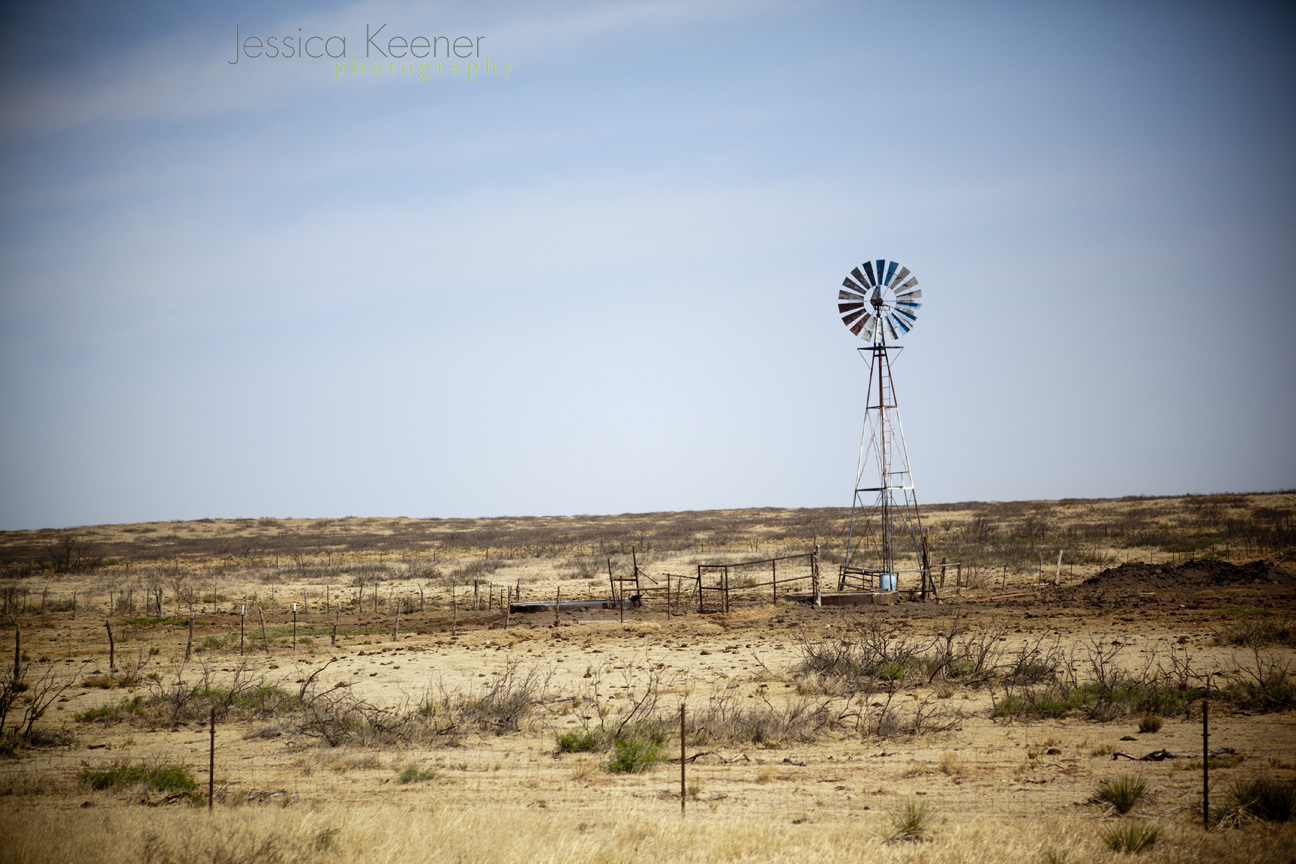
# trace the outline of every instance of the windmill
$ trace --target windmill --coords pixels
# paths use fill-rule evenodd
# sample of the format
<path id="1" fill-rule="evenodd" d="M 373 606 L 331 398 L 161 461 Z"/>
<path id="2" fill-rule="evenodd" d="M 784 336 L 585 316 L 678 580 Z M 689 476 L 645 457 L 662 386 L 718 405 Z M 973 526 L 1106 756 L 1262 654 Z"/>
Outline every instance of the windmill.
<path id="1" fill-rule="evenodd" d="M 897 262 L 877 258 L 852 269 L 843 282 L 838 297 L 839 312 L 848 329 L 869 344 L 857 350 L 869 365 L 865 420 L 860 446 L 845 561 L 839 572 L 839 590 L 851 587 L 896 590 L 899 572 L 920 573 L 922 529 L 892 375 L 892 360 L 902 349 L 895 343 L 915 325 L 922 295 L 915 277 Z M 899 570 L 896 563 L 912 545 L 916 557 L 912 569 Z"/>

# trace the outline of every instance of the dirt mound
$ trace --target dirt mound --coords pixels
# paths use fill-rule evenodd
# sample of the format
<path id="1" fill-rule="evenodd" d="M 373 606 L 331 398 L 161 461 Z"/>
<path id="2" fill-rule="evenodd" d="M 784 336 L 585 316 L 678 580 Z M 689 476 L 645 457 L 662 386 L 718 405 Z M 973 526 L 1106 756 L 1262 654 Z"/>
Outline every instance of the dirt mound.
<path id="1" fill-rule="evenodd" d="M 1102 591 L 1190 591 L 1220 587 L 1266 584 L 1289 586 L 1296 585 L 1296 576 L 1272 562 L 1256 561 L 1241 565 L 1215 560 L 1193 560 L 1179 565 L 1135 563 L 1127 563 L 1104 571 L 1084 581 L 1079 587 L 1083 589 Z"/>

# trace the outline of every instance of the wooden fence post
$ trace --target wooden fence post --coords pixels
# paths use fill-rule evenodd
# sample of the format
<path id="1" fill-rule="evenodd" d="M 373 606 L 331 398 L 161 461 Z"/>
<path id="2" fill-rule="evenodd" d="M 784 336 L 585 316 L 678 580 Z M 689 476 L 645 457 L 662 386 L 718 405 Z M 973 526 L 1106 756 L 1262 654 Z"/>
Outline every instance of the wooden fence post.
<path id="1" fill-rule="evenodd" d="M 820 546 L 816 542 L 812 560 L 812 584 L 813 606 L 816 608 L 822 608 L 820 571 L 819 567 L 820 561 Z"/>

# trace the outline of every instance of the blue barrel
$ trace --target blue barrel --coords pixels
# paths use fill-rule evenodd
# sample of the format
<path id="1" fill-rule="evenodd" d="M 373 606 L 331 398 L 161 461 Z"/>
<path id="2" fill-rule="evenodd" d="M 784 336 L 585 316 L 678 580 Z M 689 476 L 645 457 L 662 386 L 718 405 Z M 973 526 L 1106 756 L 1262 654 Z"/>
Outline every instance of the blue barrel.
<path id="1" fill-rule="evenodd" d="M 880 589 L 886 591 L 892 591 L 896 590 L 896 574 L 892 572 L 880 573 Z"/>

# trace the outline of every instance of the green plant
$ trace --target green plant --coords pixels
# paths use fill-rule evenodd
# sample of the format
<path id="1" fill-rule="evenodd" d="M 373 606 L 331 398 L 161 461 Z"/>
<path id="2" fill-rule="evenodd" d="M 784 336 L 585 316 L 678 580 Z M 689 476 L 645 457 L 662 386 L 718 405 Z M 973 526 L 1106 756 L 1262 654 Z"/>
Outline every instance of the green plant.
<path id="1" fill-rule="evenodd" d="M 992 712 L 992 717 L 1009 717 L 1024 713 L 1027 709 L 1027 704 L 1024 700 L 1017 696 L 1009 693 L 996 703 Z"/>
<path id="2" fill-rule="evenodd" d="M 643 773 L 667 758 L 661 752 L 662 741 L 651 735 L 638 732 L 631 732 L 615 741 L 615 752 L 611 760 L 601 766 L 610 773 Z"/>
<path id="3" fill-rule="evenodd" d="M 1154 846 L 1159 836 L 1159 829 L 1155 824 L 1132 820 L 1121 820 L 1114 825 L 1101 831 L 1101 835 L 1105 843 L 1114 851 L 1130 854 L 1142 852 Z"/>
<path id="4" fill-rule="evenodd" d="M 935 814 L 933 809 L 925 800 L 907 799 L 888 814 L 892 824 L 892 831 L 887 839 L 891 841 L 921 841 L 929 830 Z"/>
<path id="5" fill-rule="evenodd" d="M 585 730 L 572 730 L 558 736 L 557 742 L 558 752 L 562 753 L 569 752 L 586 752 L 600 749 L 604 742 L 604 737 L 599 731 Z"/>
<path id="6" fill-rule="evenodd" d="M 401 772 L 398 777 L 398 782 L 404 784 L 420 782 L 424 782 L 436 779 L 438 775 L 436 769 L 421 769 L 416 766 L 410 766 Z"/>
<path id="7" fill-rule="evenodd" d="M 883 680 L 895 682 L 903 680 L 909 668 L 909 664 L 907 660 L 899 660 L 884 664 L 880 672 L 880 676 Z"/>
<path id="8" fill-rule="evenodd" d="M 125 761 L 119 761 L 99 769 L 84 768 L 79 779 L 82 785 L 97 791 L 121 788 L 142 784 L 158 791 L 192 791 L 198 787 L 193 773 L 188 767 L 179 765 L 159 765 L 153 766 Z"/>
<path id="9" fill-rule="evenodd" d="M 1119 813 L 1123 815 L 1129 813 L 1147 791 L 1146 781 L 1141 776 L 1125 774 L 1113 779 L 1104 779 L 1099 781 L 1095 797 L 1097 801 L 1109 804 Z"/>
<path id="10" fill-rule="evenodd" d="M 340 828 L 328 828 L 318 833 L 314 839 L 314 845 L 316 849 L 323 851 L 330 849 L 335 841 L 337 836 L 340 832 Z"/>
<path id="11" fill-rule="evenodd" d="M 144 698 L 141 694 L 136 696 L 122 699 L 120 702 L 107 704 L 95 708 L 91 708 L 76 714 L 74 719 L 79 722 L 92 722 L 98 720 L 118 720 L 125 714 L 139 715 L 142 711 L 144 706 Z"/>
<path id="12" fill-rule="evenodd" d="M 1258 777 L 1249 779 L 1238 779 L 1233 782 L 1225 796 L 1225 802 L 1216 815 L 1216 820 L 1223 824 L 1236 826 L 1250 819 L 1257 819 L 1274 822 L 1289 822 L 1296 813 L 1296 784 L 1283 782 L 1269 777 Z"/>

